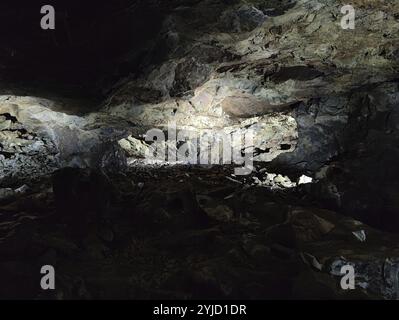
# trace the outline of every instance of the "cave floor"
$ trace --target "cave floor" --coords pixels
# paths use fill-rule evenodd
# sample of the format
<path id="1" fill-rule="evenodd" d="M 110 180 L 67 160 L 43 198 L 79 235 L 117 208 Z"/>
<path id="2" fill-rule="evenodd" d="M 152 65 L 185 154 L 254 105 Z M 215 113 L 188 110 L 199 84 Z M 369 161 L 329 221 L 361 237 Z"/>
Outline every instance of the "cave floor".
<path id="1" fill-rule="evenodd" d="M 394 288 L 397 275 L 389 267 L 399 256 L 397 236 L 376 231 L 359 222 L 330 211 L 314 207 L 306 195 L 306 187 L 287 190 L 274 190 L 249 184 L 249 178 L 231 178 L 232 168 L 226 167 L 207 168 L 189 167 L 143 167 L 137 166 L 124 173 L 110 175 L 110 186 L 94 185 L 94 196 L 83 206 L 78 202 L 69 204 L 68 209 L 75 222 L 57 214 L 51 179 L 47 177 L 39 179 L 20 192 L 1 202 L 0 247 L 0 276 L 1 280 L 0 297 L 46 299 L 234 299 L 345 299 L 396 298 Z M 355 290 L 343 291 L 340 286 L 340 267 L 346 264 L 357 265 L 357 279 L 363 285 Z M 56 271 L 56 290 L 49 293 L 40 290 L 40 268 L 44 265 L 53 265 Z M 107 193 L 113 194 L 109 203 L 102 208 L 100 217 L 94 212 Z"/>

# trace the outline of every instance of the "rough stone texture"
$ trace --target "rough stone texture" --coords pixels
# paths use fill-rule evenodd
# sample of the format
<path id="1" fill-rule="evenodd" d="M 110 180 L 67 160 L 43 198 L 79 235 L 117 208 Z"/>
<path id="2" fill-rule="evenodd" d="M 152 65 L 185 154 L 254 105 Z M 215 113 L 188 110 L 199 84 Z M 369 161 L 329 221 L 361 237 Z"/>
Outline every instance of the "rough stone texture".
<path id="1" fill-rule="evenodd" d="M 392 81 L 397 77 L 398 63 L 395 53 L 398 49 L 395 43 L 399 26 L 395 14 L 398 10 L 397 3 L 389 0 L 384 6 L 365 1 L 357 3 L 356 31 L 344 30 L 340 27 L 340 8 L 342 3 L 338 1 L 297 1 L 294 6 L 287 5 L 287 11 L 270 17 L 262 24 L 254 25 L 248 33 L 231 29 L 218 29 L 230 14 L 240 15 L 242 6 L 226 9 L 214 2 L 203 1 L 191 9 L 189 16 L 183 8 L 172 13 L 165 28 L 170 29 L 173 21 L 175 38 L 181 39 L 165 57 L 165 62 L 157 66 L 150 65 L 150 76 L 131 81 L 119 89 L 110 99 L 107 110 L 114 114 L 126 113 L 132 120 L 149 125 L 157 125 L 170 119 L 203 128 L 226 126 L 227 118 L 220 117 L 227 105 L 234 104 L 245 117 L 258 114 L 262 104 L 276 106 L 271 109 L 278 112 L 278 105 L 293 105 L 295 110 L 292 114 L 298 123 L 300 137 L 296 151 L 279 156 L 278 162 L 297 169 L 315 171 L 345 151 L 343 140 L 353 108 L 350 104 L 353 93 L 361 91 L 368 92 L 372 85 Z M 140 85 L 147 90 L 162 93 L 164 103 L 149 106 L 127 100 L 123 105 L 116 103 L 121 92 L 127 93 L 132 86 L 136 87 Z M 189 84 L 191 78 L 208 73 L 207 79 L 185 87 L 183 100 L 169 98 L 177 95 L 171 94 L 178 82 L 182 71 Z M 275 131 L 295 141 L 295 132 L 278 127 Z M 183 62 L 199 60 L 194 70 L 179 67 Z M 198 28 L 200 21 L 211 10 L 227 13 L 222 15 L 213 14 Z M 239 95 L 252 102 L 240 101 Z M 211 46 L 213 55 L 208 54 Z M 199 18 L 193 18 L 196 12 Z"/>
<path id="2" fill-rule="evenodd" d="M 3 179 L 19 172 L 23 175 L 49 172 L 55 167 L 69 165 L 82 167 L 98 165 L 103 143 L 113 143 L 131 136 L 130 147 L 124 144 L 128 157 L 137 156 L 135 149 L 140 150 L 139 157 L 143 157 L 142 144 L 146 131 L 155 127 L 166 131 L 168 123 L 176 123 L 178 130 L 190 131 L 200 137 L 210 136 L 214 130 L 230 134 L 255 129 L 254 145 L 242 148 L 256 152 L 255 161 L 271 162 L 273 168 L 297 174 L 305 173 L 326 182 L 321 184 L 317 197 L 327 198 L 333 209 L 340 208 L 352 215 L 379 216 L 369 222 L 382 224 L 378 211 L 384 208 L 383 220 L 396 219 L 397 201 L 395 195 L 384 187 L 395 185 L 394 174 L 398 151 L 396 147 L 398 138 L 396 116 L 398 106 L 397 61 L 398 5 L 394 0 L 381 3 L 366 1 L 356 2 L 356 30 L 343 30 L 340 25 L 342 1 L 300 0 L 276 4 L 250 1 L 245 4 L 237 1 L 230 5 L 217 1 L 198 1 L 189 6 L 171 4 L 160 33 L 152 42 L 141 71 L 117 82 L 102 110 L 82 117 L 68 115 L 55 103 L 48 100 L 25 97 L 5 96 L 1 98 L 1 120 Z M 330 164 L 338 162 L 343 176 L 326 176 Z M 26 131 L 23 135 L 11 128 L 17 124 Z M 344 183 L 347 179 L 357 181 L 351 188 Z M 3 114 L 17 118 L 14 123 Z M 363 203 L 360 209 L 354 198 Z M 34 151 L 38 156 L 29 156 Z M 211 139 L 215 145 L 218 139 Z"/>
<path id="3" fill-rule="evenodd" d="M 390 187 L 396 186 L 396 163 L 398 159 L 396 115 L 398 107 L 398 38 L 399 24 L 397 18 L 399 8 L 397 2 L 356 1 L 356 30 L 345 30 L 340 27 L 342 1 L 301 0 L 282 4 L 278 10 L 270 10 L 258 2 L 226 8 L 218 2 L 208 1 L 199 2 L 193 7 L 175 9 L 166 20 L 164 39 L 174 38 L 172 47 L 164 53 L 163 62 L 149 65 L 141 78 L 128 80 L 116 90 L 107 103 L 106 111 L 114 115 L 124 114 L 133 121 L 148 126 L 163 126 L 169 121 L 198 130 L 243 125 L 247 120 L 241 118 L 268 112 L 269 108 L 276 113 L 250 120 L 258 127 L 266 127 L 270 132 L 258 132 L 263 144 L 255 143 L 254 147 L 267 152 L 255 160 L 272 161 L 272 167 L 296 174 L 305 172 L 322 181 L 315 197 L 322 198 L 321 205 L 342 210 L 347 214 L 362 218 L 377 226 L 391 228 L 389 221 L 397 221 L 398 202 Z M 132 87 L 156 93 L 151 104 L 141 103 Z M 288 152 L 277 152 L 278 145 L 289 145 Z M 286 124 L 296 121 L 296 126 L 280 126 L 279 118 Z M 240 28 L 241 18 L 253 21 Z M 260 18 L 259 8 L 268 18 Z M 348 180 L 353 181 L 352 186 L 346 185 Z M 326 178 L 325 171 L 332 173 Z M 271 138 L 278 134 L 276 141 Z"/>
<path id="4" fill-rule="evenodd" d="M 33 97 L 9 96 L 0 96 L 0 123 L 2 127 L 0 131 L 0 159 L 2 167 L 0 174 L 0 182 L 6 184 L 18 180 L 27 180 L 49 174 L 58 168 L 67 166 L 78 167 L 107 167 L 124 166 L 123 161 L 124 154 L 117 156 L 117 140 L 121 137 L 116 128 L 104 126 L 100 128 L 85 128 L 91 123 L 83 117 L 69 115 L 59 110 L 60 106 L 50 100 Z"/>
<path id="5" fill-rule="evenodd" d="M 263 299 L 397 299 L 397 266 L 399 254 L 397 247 L 398 236 L 378 231 L 356 220 L 340 215 L 335 212 L 314 207 L 303 201 L 304 191 L 278 192 L 256 187 L 247 188 L 242 177 L 239 184 L 225 179 L 230 170 L 226 168 L 214 170 L 165 168 L 135 168 L 123 175 L 112 175 L 110 179 L 92 170 L 64 169 L 54 174 L 52 193 L 50 180 L 43 179 L 27 192 L 0 202 L 2 221 L 0 228 L 0 278 L 3 284 L 0 288 L 0 297 L 48 299 Z M 45 292 L 37 286 L 37 270 L 45 263 L 57 267 L 57 291 Z M 340 290 L 341 265 L 352 264 L 356 269 L 357 290 L 352 291 Z"/>
<path id="6" fill-rule="evenodd" d="M 30 274 L 19 257 L 28 252 L 28 259 L 34 266 L 52 260 L 60 265 L 60 290 L 55 298 L 293 298 L 398 298 L 398 267 L 397 236 L 374 229 L 399 231 L 398 169 L 399 151 L 399 60 L 399 3 L 395 0 L 380 1 L 364 0 L 351 1 L 356 9 L 356 30 L 343 30 L 340 25 L 342 0 L 256 1 L 200 1 L 170 1 L 160 32 L 140 49 L 140 68 L 114 84 L 108 97 L 99 110 L 85 115 L 70 115 L 50 100 L 10 95 L 0 97 L 0 202 L 1 206 L 0 251 L 7 261 L 0 261 L 0 274 L 25 284 L 25 296 L 38 297 Z M 241 149 L 253 151 L 258 168 L 254 175 L 238 178 L 225 168 L 206 168 L 147 166 L 142 160 L 149 146 L 144 141 L 147 130 L 157 128 L 165 132 L 169 123 L 200 137 L 209 137 L 213 146 L 220 142 L 213 130 L 229 134 L 255 131 L 254 143 Z M 56 214 L 54 196 L 47 176 L 23 197 L 16 191 L 24 180 L 44 176 L 63 166 L 88 167 L 101 171 L 76 171 L 76 182 L 61 177 L 61 183 L 89 187 L 89 194 L 71 195 L 65 190 L 54 191 L 62 203 L 71 202 L 69 209 L 79 212 L 97 208 L 96 198 L 116 186 L 118 195 L 101 207 L 101 220 L 87 218 L 76 235 Z M 351 294 L 338 290 L 340 267 L 347 262 L 356 266 L 361 287 Z M 91 174 L 108 179 L 106 191 L 87 181 Z M 313 184 L 293 185 L 303 173 L 315 179 Z M 1 287 L 0 296 L 20 293 Z M 86 197 L 82 207 L 70 200 Z M 139 164 L 124 175 L 128 163 Z M 74 264 L 76 255 L 82 258 L 82 263 Z"/>
<path id="7" fill-rule="evenodd" d="M 398 63 L 396 56 L 395 38 L 399 27 L 395 17 L 397 3 L 388 1 L 384 6 L 359 1 L 357 10 L 356 31 L 344 30 L 340 27 L 340 1 L 302 0 L 280 4 L 278 9 L 257 2 L 227 6 L 217 1 L 201 1 L 189 7 L 180 6 L 173 9 L 165 19 L 162 32 L 156 40 L 154 50 L 163 44 L 173 41 L 157 58 L 161 63 L 154 63 L 150 56 L 141 76 L 136 79 L 128 78 L 120 82 L 106 104 L 105 111 L 114 116 L 127 119 L 136 125 L 135 132 L 146 133 L 144 128 L 165 127 L 171 120 L 178 125 L 200 130 L 236 126 L 240 128 L 245 118 L 271 113 L 287 113 L 287 120 L 291 115 L 297 120 L 300 140 L 294 126 L 287 127 L 279 125 L 281 115 L 253 118 L 257 126 L 270 126 L 270 122 L 274 123 L 271 135 L 278 134 L 280 138 L 268 144 L 276 145 L 291 144 L 290 152 L 277 152 L 273 149 L 264 160 L 269 161 L 277 157 L 277 162 L 299 170 L 317 170 L 343 152 L 345 146 L 342 141 L 351 115 L 357 106 L 350 106 L 353 92 L 368 92 L 372 84 L 378 85 L 396 78 Z M 61 129 L 50 128 L 50 117 L 46 121 L 47 130 L 62 131 L 58 134 L 49 132 L 60 139 L 57 145 L 62 149 L 69 145 L 61 140 L 85 140 L 74 144 L 75 150 L 60 150 L 67 154 L 80 154 L 87 150 L 88 133 L 73 129 L 82 129 L 83 122 L 93 123 L 99 119 L 93 114 L 86 119 L 69 117 L 56 113 L 48 113 L 58 118 L 53 121 L 60 123 Z M 30 125 L 36 131 L 39 119 L 33 125 L 30 115 L 19 115 L 29 119 Z M 270 141 L 271 136 L 261 134 L 263 141 Z M 254 149 L 267 150 L 256 142 Z M 48 103 L 42 107 L 54 110 L 54 106 Z M 69 132 L 68 125 L 72 126 L 73 132 Z M 33 114 L 41 111 L 25 111 Z M 64 121 L 70 121 L 62 128 Z"/>

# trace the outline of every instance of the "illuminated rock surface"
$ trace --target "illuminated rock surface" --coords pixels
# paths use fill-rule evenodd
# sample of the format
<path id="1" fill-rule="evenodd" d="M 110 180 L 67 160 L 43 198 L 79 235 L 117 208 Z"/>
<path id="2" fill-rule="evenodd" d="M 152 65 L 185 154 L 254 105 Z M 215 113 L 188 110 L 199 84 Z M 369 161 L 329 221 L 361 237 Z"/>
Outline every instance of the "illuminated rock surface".
<path id="1" fill-rule="evenodd" d="M 117 23 L 124 26 L 135 20 L 129 32 L 122 32 L 120 47 L 114 34 L 98 29 L 110 46 L 75 41 L 83 45 L 64 44 L 71 57 L 66 66 L 50 61 L 61 76 L 82 69 L 82 74 L 58 79 L 73 90 L 81 85 L 83 91 L 101 93 L 102 102 L 93 107 L 79 99 L 25 89 L 21 81 L 0 93 L 0 278 L 6 285 L 0 287 L 0 297 L 87 298 L 375 298 L 396 299 L 398 253 L 396 248 L 397 236 L 386 231 L 399 231 L 398 170 L 399 150 L 399 60 L 399 3 L 395 1 L 352 1 L 356 9 L 356 30 L 345 30 L 340 27 L 342 0 L 259 1 L 209 1 L 169 1 L 167 5 L 151 1 L 142 18 L 134 19 L 144 7 L 123 11 Z M 233 166 L 193 166 L 146 162 L 144 158 L 149 146 L 144 140 L 148 130 L 157 128 L 166 132 L 171 123 L 200 137 L 215 136 L 211 129 L 228 134 L 254 132 L 254 142 L 244 148 L 254 151 L 255 169 L 251 175 L 240 177 L 233 174 Z M 55 264 L 59 275 L 59 290 L 52 296 L 45 296 L 35 288 L 35 277 L 25 263 L 35 266 Z M 14 60 L 0 50 L 0 64 L 8 80 L 23 60 L 28 71 L 37 72 L 24 49 L 17 47 Z M 358 266 L 360 287 L 352 292 L 340 291 L 338 269 L 348 263 Z M 88 29 L 87 34 L 71 31 L 77 41 L 96 34 L 95 30 Z M 55 82 L 49 66 L 42 74 L 44 84 Z M 58 172 L 52 189 L 52 172 L 63 167 L 81 168 Z M 51 53 L 63 51 L 54 44 Z M 92 53 L 91 45 L 105 56 Z M 136 30 L 147 30 L 147 39 Z M 82 52 L 81 60 L 71 53 Z M 135 45 L 127 47 L 129 36 Z"/>

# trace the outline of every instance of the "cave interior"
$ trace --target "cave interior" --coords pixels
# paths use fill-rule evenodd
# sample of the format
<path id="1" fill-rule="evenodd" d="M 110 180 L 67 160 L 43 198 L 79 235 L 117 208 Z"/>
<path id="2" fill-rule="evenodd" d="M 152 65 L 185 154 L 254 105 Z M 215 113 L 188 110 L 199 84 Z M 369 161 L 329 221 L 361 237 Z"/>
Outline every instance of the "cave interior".
<path id="1" fill-rule="evenodd" d="M 41 29 L 43 1 L 31 0 L 28 4 L 2 0 L 0 7 L 0 299 L 396 299 L 398 295 L 399 233 L 399 3 L 395 0 L 352 0 L 356 15 L 356 29 L 346 29 L 341 26 L 343 0 L 183 0 L 45 1 L 55 9 L 55 29 Z M 45 291 L 40 287 L 40 268 L 44 265 L 54 266 L 57 276 L 57 289 Z M 358 285 L 353 291 L 340 288 L 341 266 L 355 265 Z M 184 139 L 176 139 L 176 133 L 183 132 Z"/>

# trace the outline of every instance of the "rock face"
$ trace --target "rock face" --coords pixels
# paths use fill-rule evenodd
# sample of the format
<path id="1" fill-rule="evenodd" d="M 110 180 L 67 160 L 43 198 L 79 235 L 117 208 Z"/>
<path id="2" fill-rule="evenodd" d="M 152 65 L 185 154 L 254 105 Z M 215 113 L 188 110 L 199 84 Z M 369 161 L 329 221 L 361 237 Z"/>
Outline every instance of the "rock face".
<path id="1" fill-rule="evenodd" d="M 125 153 L 121 152 L 117 142 L 119 136 L 116 128 L 90 129 L 85 129 L 90 123 L 87 119 L 77 116 L 72 116 L 58 110 L 60 106 L 50 100 L 32 97 L 6 96 L 0 96 L 0 116 L 1 129 L 0 133 L 1 141 L 0 159 L 2 164 L 2 170 L 0 174 L 0 182 L 6 184 L 10 181 L 27 180 L 49 174 L 58 168 L 67 166 L 80 167 L 102 168 L 108 170 L 123 170 L 126 165 Z"/>
<path id="2" fill-rule="evenodd" d="M 146 53 L 139 70 L 116 83 L 100 111 L 83 116 L 66 115 L 53 101 L 27 97 L 3 96 L 0 101 L 1 159 L 4 169 L 1 173 L 0 180 L 18 176 L 38 176 L 63 166 L 94 167 L 105 165 L 118 168 L 127 166 L 123 156 L 117 149 L 107 161 L 107 145 L 120 146 L 130 158 L 144 158 L 149 146 L 144 140 L 149 129 L 158 128 L 165 132 L 171 124 L 195 137 L 209 141 L 211 147 L 219 148 L 219 135 L 245 134 L 251 131 L 255 134 L 252 142 L 238 147 L 243 152 L 254 153 L 254 160 L 270 164 L 274 168 L 298 175 L 305 173 L 321 181 L 317 197 L 329 198 L 322 205 L 332 209 L 340 208 L 348 214 L 370 217 L 369 222 L 384 227 L 389 219 L 396 219 L 397 202 L 393 194 L 383 186 L 396 185 L 393 174 L 387 174 L 386 169 L 395 171 L 398 135 L 396 121 L 398 102 L 398 83 L 397 36 L 399 27 L 396 16 L 399 9 L 395 0 L 383 3 L 356 2 L 356 30 L 344 30 L 340 24 L 341 1 L 300 0 L 275 3 L 233 1 L 230 5 L 217 1 L 200 1 L 187 6 L 174 1 L 164 8 L 160 34 L 143 45 Z M 347 180 L 360 182 L 349 188 Z M 379 221 L 381 206 L 386 217 Z M 362 205 L 352 201 L 361 198 Z"/>
<path id="3" fill-rule="evenodd" d="M 258 100 L 251 96 L 241 95 L 236 96 L 230 96 L 226 98 L 221 102 L 221 106 L 224 113 L 233 118 L 249 118 L 257 116 L 262 116 L 266 114 L 287 112 L 292 110 L 294 103 L 289 104 L 275 105 L 271 105 L 264 101 Z"/>
<path id="4" fill-rule="evenodd" d="M 59 140 L 56 144 L 63 153 L 76 158 L 76 162 L 88 162 L 78 158 L 100 142 L 93 141 L 96 135 L 82 127 L 114 128 L 111 117 L 127 119 L 136 126 L 125 125 L 124 129 L 137 138 L 149 128 L 165 128 L 170 122 L 201 135 L 202 130 L 220 128 L 230 133 L 240 131 L 248 124 L 248 117 L 255 128 L 268 126 L 268 132 L 256 133 L 257 137 L 252 149 L 261 151 L 263 155 L 254 160 L 275 161 L 294 170 L 315 172 L 346 151 L 347 127 L 360 99 L 366 99 L 372 85 L 376 88 L 389 81 L 394 88 L 398 64 L 396 58 L 395 36 L 399 25 L 395 19 L 396 3 L 390 2 L 380 6 L 367 3 L 357 3 L 357 32 L 341 29 L 339 15 L 341 2 L 313 1 L 287 1 L 278 5 L 253 2 L 242 4 L 239 0 L 228 6 L 219 1 L 203 1 L 187 7 L 171 4 L 168 8 L 160 35 L 152 40 L 153 46 L 140 73 L 120 81 L 105 104 L 104 111 L 109 117 L 93 114 L 85 118 L 66 117 L 57 113 L 50 113 L 54 118 L 53 123 L 69 123 L 62 128 L 52 129 Z M 73 150 L 68 150 L 71 140 L 85 140 L 74 144 Z M 280 145 L 290 145 L 289 150 L 281 150 Z M 362 97 L 353 101 L 353 92 Z M 47 107 L 55 112 L 54 107 L 47 101 Z M 54 126 L 48 118 L 47 127 Z M 31 121 L 26 117 L 19 122 Z M 115 139 L 106 137 L 106 141 Z"/>
<path id="5" fill-rule="evenodd" d="M 0 95 L 0 205 L 5 223 L 0 225 L 0 252 L 14 263 L 21 252 L 30 252 L 31 261 L 38 264 L 53 251 L 62 267 L 60 298 L 162 298 L 166 297 L 197 298 L 397 298 L 397 236 L 380 231 L 399 231 L 398 170 L 399 152 L 399 38 L 399 1 L 352 0 L 356 13 L 355 30 L 341 28 L 342 0 L 224 1 L 220 0 L 188 1 L 148 1 L 149 12 L 157 22 L 148 19 L 148 32 L 135 36 L 134 46 L 108 48 L 99 62 L 113 61 L 101 68 L 106 74 L 93 82 L 97 92 L 105 93 L 104 102 L 84 114 L 77 114 L 67 102 L 62 106 L 51 99 L 15 94 Z M 179 147 L 185 142 L 189 151 L 200 157 L 204 149 L 223 150 L 224 137 L 253 134 L 253 139 L 231 143 L 240 155 L 251 154 L 252 175 L 237 177 L 222 153 L 212 156 L 221 167 L 192 166 L 188 156 L 181 161 L 175 157 Z M 356 265 L 360 286 L 352 296 L 337 290 L 341 266 Z M 119 22 L 135 29 L 129 22 L 147 5 L 131 0 L 131 5 Z M 16 279 L 19 271 L 27 280 L 32 278 L 17 264 L 16 268 L 0 261 L 0 275 L 10 272 Z M 172 158 L 149 162 L 148 155 L 156 143 Z M 77 271 L 69 262 L 78 252 L 89 268 Z M 148 141 L 152 131 L 163 135 L 172 141 Z M 113 271 L 96 269 L 98 262 L 118 266 Z M 90 277 L 93 269 L 99 279 L 110 279 L 112 288 Z M 188 134 L 179 140 L 170 133 L 170 128 Z M 27 296 L 39 296 L 28 284 Z M 17 191 L 25 183 L 29 185 L 28 191 Z M 53 183 L 49 183 L 49 175 L 55 171 Z M 140 17 L 139 24 L 145 30 L 145 21 Z M 91 52 L 85 43 L 82 54 Z M 5 53 L 0 48 L 0 64 Z M 98 213 L 107 219 L 93 217 Z"/>
<path id="6" fill-rule="evenodd" d="M 106 104 L 105 110 L 114 115 L 124 114 L 134 122 L 151 127 L 156 126 L 165 127 L 170 120 L 197 132 L 206 129 L 223 127 L 231 132 L 247 128 L 250 121 L 257 134 L 253 148 L 262 154 L 254 160 L 272 162 L 272 166 L 297 174 L 306 172 L 321 181 L 317 197 L 326 199 L 321 204 L 367 220 L 374 225 L 385 228 L 393 225 L 387 221 L 396 221 L 397 202 L 389 189 L 396 184 L 395 174 L 396 170 L 392 164 L 397 159 L 398 131 L 395 124 L 398 105 L 398 52 L 397 37 L 399 26 L 397 19 L 398 5 L 395 1 L 380 2 L 360 1 L 354 4 L 356 12 L 356 30 L 345 30 L 340 26 L 342 1 L 301 0 L 283 3 L 277 11 L 257 2 L 244 5 L 237 2 L 229 8 L 216 1 L 200 2 L 190 8 L 184 7 L 173 10 L 165 20 L 164 30 L 159 41 L 170 44 L 159 63 L 150 63 L 138 79 L 128 79 L 117 88 Z M 141 90 L 157 94 L 142 103 Z M 347 180 L 356 181 L 350 188 L 347 184 Z M 289 146 L 287 150 L 281 150 L 281 146 Z"/>
<path id="7" fill-rule="evenodd" d="M 309 170 L 314 172 L 346 151 L 345 141 L 354 108 L 352 98 L 354 91 L 358 95 L 369 95 L 370 86 L 377 87 L 396 78 L 398 64 L 395 54 L 397 50 L 394 42 L 398 25 L 395 15 L 397 4 L 392 1 L 380 7 L 367 2 L 357 4 L 357 32 L 341 29 L 339 16 L 341 3 L 337 1 L 297 1 L 285 7 L 286 11 L 258 20 L 259 15 L 253 14 L 243 15 L 254 21 L 252 28 L 224 28 L 227 19 L 239 16 L 243 9 L 251 13 L 261 9 L 268 16 L 268 10 L 255 7 L 237 5 L 227 9 L 216 2 L 204 1 L 191 8 L 181 8 L 172 12 L 165 22 L 165 42 L 173 31 L 175 41 L 173 47 L 164 56 L 165 62 L 155 66 L 151 64 L 138 80 L 129 80 L 112 95 L 106 109 L 113 114 L 127 114 L 132 120 L 149 126 L 162 125 L 173 120 L 180 124 L 203 128 L 226 126 L 231 122 L 241 123 L 242 119 L 271 112 L 287 111 L 298 122 L 298 129 L 292 128 L 275 127 L 275 132 L 291 142 L 294 152 L 270 155 L 267 160 L 278 158 L 276 162 L 298 170 Z M 152 104 L 143 104 L 134 92 L 140 87 L 148 91 L 158 93 Z M 203 24 L 203 16 L 209 13 L 210 7 L 214 11 Z M 175 87 L 181 85 L 183 77 L 186 82 L 180 90 Z M 126 94 L 132 98 L 124 100 Z M 233 115 L 233 119 L 222 115 Z M 301 139 L 297 139 L 296 129 Z M 374 48 L 377 42 L 379 49 Z"/>
<path id="8" fill-rule="evenodd" d="M 2 170 L 0 172 L 0 181 L 17 179 L 24 175 L 27 178 L 31 176 L 39 176 L 51 172 L 57 165 L 57 161 L 55 157 L 57 153 L 55 144 L 48 135 L 42 135 L 34 121 L 27 123 L 26 114 L 22 115 L 19 111 L 17 105 L 7 102 L 1 103 L 0 112 L 0 165 Z"/>

